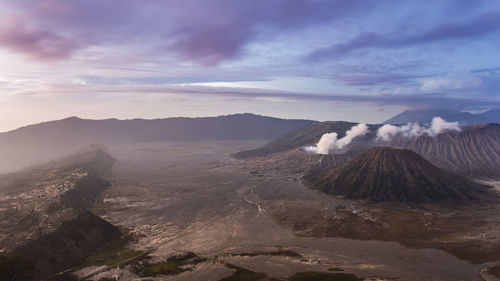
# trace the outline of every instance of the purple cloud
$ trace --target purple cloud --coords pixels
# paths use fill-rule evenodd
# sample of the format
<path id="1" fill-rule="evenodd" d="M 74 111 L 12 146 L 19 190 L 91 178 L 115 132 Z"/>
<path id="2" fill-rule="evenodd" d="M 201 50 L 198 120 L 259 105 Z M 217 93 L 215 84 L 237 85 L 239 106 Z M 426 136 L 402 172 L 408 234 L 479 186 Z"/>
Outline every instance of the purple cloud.
<path id="1" fill-rule="evenodd" d="M 496 97 L 475 97 L 459 96 L 442 93 L 423 93 L 407 94 L 383 93 L 371 95 L 357 94 L 323 94 L 300 92 L 295 92 L 263 89 L 247 88 L 221 87 L 184 85 L 184 86 L 167 85 L 149 86 L 137 86 L 87 85 L 83 86 L 75 85 L 70 86 L 59 86 L 51 88 L 47 93 L 54 94 L 64 94 L 71 93 L 75 94 L 98 93 L 145 94 L 143 93 L 170 94 L 182 94 L 188 96 L 209 96 L 223 98 L 230 100 L 235 98 L 244 99 L 270 99 L 270 98 L 295 101 L 345 102 L 350 103 L 369 104 L 378 106 L 393 105 L 403 106 L 409 109 L 425 109 L 438 108 L 443 109 L 466 110 L 488 107 L 500 107 L 500 100 Z M 39 92 L 38 95 L 46 94 L 46 92 Z M 23 91 L 18 94 L 24 94 Z"/>
<path id="2" fill-rule="evenodd" d="M 339 44 L 336 44 L 330 47 L 318 50 L 308 55 L 308 60 L 317 60 L 330 57 L 336 57 L 346 55 L 357 50 L 372 48 L 389 49 L 394 48 L 411 46 L 420 44 L 431 43 L 444 40 L 470 38 L 479 37 L 500 30 L 500 12 L 491 12 L 479 16 L 467 21 L 441 24 L 424 32 L 411 35 L 406 35 L 411 32 L 407 30 L 402 30 L 396 33 L 386 34 L 382 34 L 374 32 L 363 32 L 351 39 Z"/>
<path id="3" fill-rule="evenodd" d="M 141 40 L 140 44 L 151 44 L 164 52 L 178 54 L 184 59 L 205 64 L 215 64 L 223 60 L 235 58 L 242 54 L 244 47 L 264 34 L 270 35 L 303 28 L 316 23 L 326 22 L 357 13 L 365 12 L 375 4 L 360 0 L 345 1 L 341 0 L 324 1 L 310 0 L 275 0 L 265 1 L 243 0 L 239 1 L 229 0 L 214 0 L 210 1 L 200 0 L 151 0 L 145 1 L 123 0 L 118 1 L 104 0 L 87 0 L 83 1 L 61 0 L 20 0 L 7 4 L 21 9 L 26 15 L 26 26 L 35 25 L 56 34 L 68 34 L 82 45 L 91 45 L 103 43 L 128 44 Z"/>
<path id="4" fill-rule="evenodd" d="M 470 73 L 494 73 L 500 71 L 500 67 L 493 67 L 491 68 L 484 68 L 471 70 Z"/>
<path id="5" fill-rule="evenodd" d="M 27 54 L 36 59 L 43 60 L 58 60 L 70 57 L 74 51 L 78 49 L 78 44 L 61 36 L 48 31 L 27 28 L 22 26 L 12 26 L 8 27 L 0 27 L 0 45 L 13 51 Z"/>
<path id="6" fill-rule="evenodd" d="M 209 64 L 215 64 L 226 59 L 231 59 L 241 55 L 243 48 L 250 42 L 258 38 L 261 33 L 280 33 L 303 28 L 318 23 L 330 21 L 364 11 L 373 5 L 360 0 L 344 1 L 282 0 L 274 0 L 263 3 L 258 1 L 241 1 L 220 0 L 211 2 L 207 8 L 205 1 L 201 6 L 210 12 L 199 15 L 194 19 L 190 16 L 186 18 L 195 22 L 187 27 L 183 25 L 178 29 L 174 35 L 177 39 L 170 49 L 181 54 L 184 58 Z M 191 1 L 199 4 L 203 1 Z"/>
<path id="7" fill-rule="evenodd" d="M 255 36 L 255 32 L 247 28 L 242 30 L 237 30 L 232 27 L 232 23 L 226 23 L 222 24 L 201 27 L 194 27 L 185 33 L 180 33 L 176 42 L 169 47 L 169 49 L 180 54 L 185 60 L 196 61 L 206 65 L 214 65 L 225 59 L 233 58 L 239 55 L 243 46 Z"/>
<path id="8" fill-rule="evenodd" d="M 414 79 L 423 77 L 424 76 L 413 75 L 391 74 L 376 74 L 352 75 L 336 76 L 333 80 L 344 85 L 355 86 L 371 86 L 387 84 L 394 85 L 414 83 Z"/>

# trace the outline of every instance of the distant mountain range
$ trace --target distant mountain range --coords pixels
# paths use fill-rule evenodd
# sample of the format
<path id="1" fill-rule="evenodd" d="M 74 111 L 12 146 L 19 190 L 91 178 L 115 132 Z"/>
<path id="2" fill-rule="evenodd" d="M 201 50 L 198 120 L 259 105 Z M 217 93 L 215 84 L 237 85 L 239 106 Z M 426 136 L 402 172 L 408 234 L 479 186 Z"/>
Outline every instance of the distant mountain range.
<path id="1" fill-rule="evenodd" d="M 382 125 L 369 125 L 369 133 L 363 137 L 356 138 L 351 144 L 338 154 L 332 154 L 314 157 L 305 153 L 294 153 L 293 158 L 302 155 L 302 160 L 309 159 L 305 162 L 318 163 L 310 167 L 316 169 L 326 169 L 338 166 L 341 162 L 349 159 L 367 149 L 374 146 L 380 146 L 404 148 L 412 150 L 418 153 L 433 164 L 442 169 L 457 173 L 474 178 L 500 178 L 500 125 L 492 123 L 490 124 L 463 126 L 461 132 L 444 132 L 434 137 L 424 136 L 412 138 L 398 136 L 387 142 L 376 141 L 376 131 Z M 287 151 L 299 150 L 304 146 L 316 144 L 324 133 L 337 132 L 340 139 L 355 123 L 339 121 L 335 122 L 328 122 L 314 123 L 273 140 L 259 148 L 235 153 L 234 157 L 241 158 L 267 156 L 271 158 L 273 154 L 277 154 Z M 276 155 L 277 158 L 283 157 Z"/>
<path id="2" fill-rule="evenodd" d="M 261 139 L 271 141 L 262 147 L 233 154 L 238 158 L 263 156 L 295 149 L 318 142 L 323 134 L 335 132 L 342 138 L 355 123 L 342 121 L 319 122 L 307 120 L 289 120 L 249 114 L 237 114 L 225 116 L 200 118 L 173 118 L 149 120 L 140 119 L 126 120 L 109 119 L 103 120 L 86 120 L 75 117 L 27 126 L 8 132 L 0 133 L 0 173 L 10 172 L 33 165 L 40 164 L 86 150 L 91 146 L 109 145 L 127 143 L 174 141 L 241 140 Z M 386 146 L 408 148 L 418 153 L 435 165 L 441 168 L 473 177 L 490 178 L 500 178 L 500 125 L 494 124 L 463 127 L 463 133 L 445 133 L 433 138 L 429 137 L 411 138 L 394 138 L 391 143 L 374 142 L 376 131 L 381 124 L 368 125 L 370 133 L 357 139 L 340 154 L 350 150 L 350 158 L 373 146 Z M 405 114 L 414 118 L 427 114 L 429 118 L 440 113 L 435 111 L 413 111 Z M 482 118 L 494 118 L 498 112 L 494 110 L 481 114 Z M 325 161 L 324 163 L 338 163 L 338 161 Z"/>
<path id="3" fill-rule="evenodd" d="M 13 171 L 30 165 L 37 164 L 60 158 L 88 148 L 92 145 L 169 141 L 231 140 L 242 140 L 259 139 L 268 140 L 282 136 L 292 131 L 302 128 L 315 122 L 308 120 L 291 120 L 268 117 L 251 114 L 236 114 L 227 116 L 196 118 L 172 118 L 148 120 L 141 119 L 125 120 L 110 119 L 102 120 L 86 120 L 75 117 L 27 126 L 8 132 L 0 133 L 0 172 Z"/>
<path id="4" fill-rule="evenodd" d="M 383 147 L 375 147 L 365 151 L 339 168 L 318 173 L 311 173 L 303 178 L 305 183 L 326 193 L 336 195 L 341 195 L 351 199 L 365 199 L 376 202 L 388 202 L 411 203 L 419 204 L 440 202 L 461 203 L 478 200 L 486 197 L 487 189 L 462 177 L 444 171 L 436 167 L 412 150 Z"/>
<path id="5" fill-rule="evenodd" d="M 411 122 L 415 123 L 426 124 L 431 122 L 432 118 L 437 116 L 442 118 L 450 122 L 458 122 L 462 125 L 468 125 L 490 123 L 500 123 L 500 109 L 496 109 L 487 111 L 483 113 L 473 114 L 468 112 L 464 112 L 452 110 L 442 110 L 435 109 L 431 110 L 405 111 L 383 122 L 385 124 L 405 124 Z"/>

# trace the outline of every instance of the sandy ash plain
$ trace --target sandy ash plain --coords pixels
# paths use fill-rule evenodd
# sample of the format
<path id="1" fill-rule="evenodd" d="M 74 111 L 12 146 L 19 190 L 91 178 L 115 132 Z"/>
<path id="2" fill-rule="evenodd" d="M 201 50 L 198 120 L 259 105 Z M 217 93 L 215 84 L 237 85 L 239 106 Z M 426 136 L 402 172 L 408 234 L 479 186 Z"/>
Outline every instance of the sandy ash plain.
<path id="1" fill-rule="evenodd" d="M 395 242 L 325 237 L 321 235 L 302 235 L 291 226 L 276 219 L 276 213 L 288 208 L 304 213 L 323 214 L 325 218 L 333 216 L 337 207 L 341 206 L 354 213 L 363 213 L 362 203 L 336 198 L 309 189 L 300 182 L 300 171 L 293 169 L 272 169 L 269 160 L 240 160 L 230 157 L 235 152 L 260 146 L 265 143 L 261 141 L 221 141 L 215 142 L 153 143 L 108 147 L 108 152 L 117 160 L 113 166 L 112 185 L 94 211 L 108 221 L 127 230 L 134 238 L 126 247 L 140 253 L 147 253 L 151 262 L 162 262 L 175 255 L 191 252 L 207 260 L 193 266 L 190 270 L 174 276 L 156 276 L 143 279 L 133 272 L 130 267 L 90 266 L 77 271 L 78 277 L 99 280 L 103 278 L 118 278 L 122 280 L 217 280 L 231 275 L 235 271 L 224 265 L 228 263 L 276 278 L 285 278 L 297 272 L 310 271 L 325 272 L 337 268 L 369 280 L 482 280 L 494 277 L 479 272 L 493 263 L 474 264 L 437 249 L 418 249 L 407 247 Z M 264 254 L 287 250 L 299 256 Z M 287 214 L 293 223 L 298 212 L 291 211 Z M 243 253 L 265 253 L 251 255 Z M 318 222 L 326 223 L 321 217 Z M 366 219 L 370 219 L 370 214 L 366 214 Z"/>

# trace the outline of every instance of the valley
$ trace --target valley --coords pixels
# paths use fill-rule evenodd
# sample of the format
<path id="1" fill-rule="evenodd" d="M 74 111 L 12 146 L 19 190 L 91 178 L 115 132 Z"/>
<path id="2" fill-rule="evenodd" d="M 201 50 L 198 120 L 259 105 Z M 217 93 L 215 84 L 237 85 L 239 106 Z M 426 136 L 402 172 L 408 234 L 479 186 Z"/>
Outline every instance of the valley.
<path id="1" fill-rule="evenodd" d="M 380 125 L 366 126 L 366 133 L 328 154 L 307 153 L 302 146 L 316 143 L 325 132 L 334 131 L 342 141 L 354 123 L 344 122 L 315 122 L 271 141 L 257 138 L 223 140 L 159 141 L 110 142 L 100 146 L 94 145 L 73 155 L 0 176 L 1 223 L 0 236 L 0 277 L 9 280 L 191 280 L 195 281 L 268 280 L 494 280 L 500 260 L 500 212 L 497 170 L 498 125 L 464 127 L 464 133 L 445 132 L 435 137 L 424 136 L 409 140 L 399 137 L 387 143 L 375 140 Z M 472 162 L 483 173 L 459 173 Z M 457 160 L 460 165 L 452 166 L 446 164 Z M 464 147 L 474 148 L 474 152 L 465 152 Z"/>
<path id="2" fill-rule="evenodd" d="M 263 142 L 195 142 L 191 143 L 157 143 L 110 147 L 110 153 L 118 160 L 113 167 L 113 187 L 105 192 L 103 203 L 95 208 L 96 213 L 116 225 L 127 229 L 134 239 L 126 247 L 138 253 L 148 253 L 150 264 L 165 261 L 171 257 L 191 252 L 207 260 L 176 276 L 174 280 L 218 280 L 231 275 L 233 271 L 226 263 L 281 280 L 296 273 L 309 271 L 326 272 L 333 267 L 373 280 L 480 280 L 479 271 L 487 266 L 484 262 L 495 260 L 499 238 L 492 226 L 498 225 L 497 213 L 479 209 L 467 218 L 458 220 L 460 215 L 453 212 L 443 213 L 439 211 L 397 210 L 390 212 L 380 206 L 375 206 L 325 195 L 307 188 L 291 173 L 259 170 L 258 162 L 235 160 L 229 155 L 244 148 L 259 146 Z M 122 268 L 97 266 L 80 269 L 77 273 L 91 280 L 120 276 L 120 280 L 134 279 L 133 264 Z M 484 248 L 493 250 L 487 261 L 484 257 L 475 260 Z M 469 246 L 467 256 L 452 249 L 463 249 L 464 244 Z M 265 254 L 286 250 L 297 255 Z M 418 229 L 418 233 L 408 234 L 409 229 Z M 428 240 L 428 235 L 437 235 L 434 240 Z M 395 226 L 385 227 L 388 221 Z M 402 237 L 410 237 L 406 242 Z"/>

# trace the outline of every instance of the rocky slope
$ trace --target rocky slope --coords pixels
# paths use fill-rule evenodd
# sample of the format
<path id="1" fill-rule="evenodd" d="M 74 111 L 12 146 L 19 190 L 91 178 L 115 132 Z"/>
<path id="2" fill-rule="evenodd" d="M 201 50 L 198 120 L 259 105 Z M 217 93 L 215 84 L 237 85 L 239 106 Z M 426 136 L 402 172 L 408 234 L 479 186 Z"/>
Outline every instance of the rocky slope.
<path id="1" fill-rule="evenodd" d="M 233 154 L 237 158 L 242 158 L 257 157 L 285 151 L 316 143 L 318 142 L 322 135 L 326 133 L 330 133 L 334 132 L 338 134 L 338 138 L 341 138 L 345 136 L 345 132 L 353 126 L 357 125 L 357 123 L 341 121 L 329 121 L 325 122 L 310 124 L 303 128 L 294 131 L 281 137 L 271 141 L 264 146 L 259 148 L 240 152 Z M 370 131 L 366 136 L 358 138 L 357 140 L 368 140 L 374 138 L 376 130 L 380 125 L 369 125 Z"/>
<path id="2" fill-rule="evenodd" d="M 311 173 L 304 177 L 305 183 L 326 193 L 336 195 L 341 195 L 353 199 L 365 199 L 377 202 L 403 202 L 419 204 L 441 202 L 461 203 L 481 200 L 488 192 L 485 188 L 458 176 L 446 172 L 436 167 L 411 150 L 375 147 L 364 152 L 342 166 L 333 170 L 317 173 Z"/>
<path id="3" fill-rule="evenodd" d="M 52 280 L 57 280 L 54 275 L 72 267 L 81 265 L 90 254 L 94 252 L 107 243 L 114 241 L 122 236 L 120 230 L 108 222 L 88 211 L 84 211 L 70 220 L 65 222 L 54 231 L 29 242 L 15 249 L 10 255 L 23 257 L 29 264 L 33 264 L 33 280 L 39 280 L 43 279 Z M 68 280 L 69 276 L 61 276 L 59 280 Z"/>
<path id="4" fill-rule="evenodd" d="M 398 137 L 383 145 L 394 147 L 400 147 L 412 150 L 418 153 L 438 167 L 473 178 L 500 178 L 500 125 L 496 124 L 486 124 L 463 127 L 463 132 L 450 132 L 441 134 L 435 137 L 429 137 L 425 136 L 417 138 L 412 138 Z"/>
<path id="5" fill-rule="evenodd" d="M 89 211 L 99 200 L 103 192 L 111 186 L 104 178 L 109 175 L 114 159 L 101 149 L 96 149 L 92 151 L 76 155 L 42 165 L 20 172 L 0 176 L 0 280 L 70 280 L 68 276 L 49 276 L 80 264 L 90 255 L 105 244 L 118 238 L 122 235 L 116 227 Z"/>
<path id="6" fill-rule="evenodd" d="M 275 165 L 279 166 L 300 160 L 300 165 L 305 171 L 313 169 L 317 170 L 335 168 L 359 153 L 371 147 L 378 146 L 402 148 L 413 150 L 438 167 L 467 177 L 485 179 L 500 179 L 500 125 L 494 123 L 479 125 L 463 126 L 461 132 L 444 132 L 434 137 L 424 136 L 411 138 L 398 136 L 387 142 L 376 141 L 376 130 L 381 125 L 369 125 L 370 131 L 366 136 L 355 139 L 351 144 L 338 154 L 333 154 L 321 156 L 299 153 L 300 147 L 316 143 L 323 134 L 329 132 L 338 132 L 340 137 L 355 123 L 341 122 L 323 122 L 310 125 L 272 141 L 260 148 L 239 152 L 233 155 L 237 158 L 245 158 L 258 157 L 270 160 L 275 159 Z"/>

